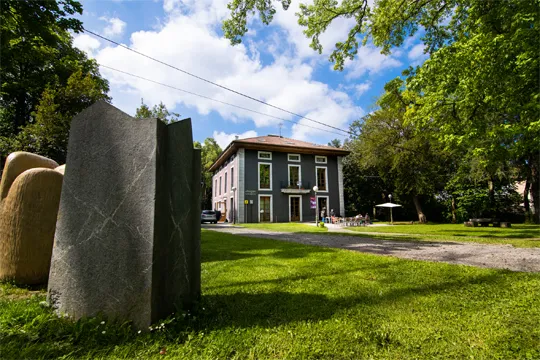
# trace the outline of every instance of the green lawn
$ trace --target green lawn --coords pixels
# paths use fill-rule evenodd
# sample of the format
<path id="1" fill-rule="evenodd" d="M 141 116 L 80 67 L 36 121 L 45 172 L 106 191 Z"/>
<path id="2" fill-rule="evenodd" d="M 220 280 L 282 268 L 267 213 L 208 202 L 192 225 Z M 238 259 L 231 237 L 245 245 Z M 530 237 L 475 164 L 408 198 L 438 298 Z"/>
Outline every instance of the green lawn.
<path id="1" fill-rule="evenodd" d="M 300 223 L 250 223 L 238 225 L 247 228 L 251 228 L 264 230 L 275 231 L 287 232 L 302 233 L 314 233 L 319 232 L 323 233 L 328 232 L 328 228 L 317 227 L 313 225 L 304 224 Z"/>
<path id="2" fill-rule="evenodd" d="M 417 358 L 540 359 L 540 274 L 523 273 L 399 259 L 279 241 L 241 237 L 203 230 L 202 250 L 203 254 L 202 274 L 203 294 L 200 306 L 190 314 L 180 314 L 163 322 L 163 326 L 149 334 L 132 333 L 127 325 L 101 324 L 102 319 L 90 319 L 74 323 L 58 318 L 47 308 L 39 304 L 46 298 L 43 290 L 35 293 L 6 284 L 0 285 L 0 358 L 125 358 L 232 359 L 312 359 L 406 359 Z M 167 350 L 165 356 L 158 354 L 163 347 Z"/>
<path id="3" fill-rule="evenodd" d="M 466 227 L 462 224 L 428 224 L 426 225 L 399 225 L 374 227 L 351 227 L 346 229 L 364 233 L 375 234 L 382 238 L 387 239 L 412 240 L 419 241 L 462 241 L 483 243 L 504 244 L 510 244 L 517 247 L 540 247 L 540 225 L 533 225 L 513 224 L 511 228 L 478 227 L 474 228 Z M 407 236 L 400 236 L 404 234 Z"/>

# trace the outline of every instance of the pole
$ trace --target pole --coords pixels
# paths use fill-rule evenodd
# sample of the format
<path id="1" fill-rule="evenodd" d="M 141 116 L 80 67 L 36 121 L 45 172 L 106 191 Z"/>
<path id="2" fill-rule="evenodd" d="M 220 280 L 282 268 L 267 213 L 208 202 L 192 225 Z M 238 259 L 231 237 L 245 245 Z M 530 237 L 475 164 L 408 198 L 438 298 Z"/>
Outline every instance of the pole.
<path id="1" fill-rule="evenodd" d="M 392 211 L 394 209 L 390 208 L 391 214 L 391 224 L 393 224 L 393 220 Z"/>
<path id="2" fill-rule="evenodd" d="M 317 227 L 319 226 L 318 219 L 318 203 L 317 199 L 316 192 L 314 192 L 315 194 L 316 205 L 315 218 L 315 223 Z"/>

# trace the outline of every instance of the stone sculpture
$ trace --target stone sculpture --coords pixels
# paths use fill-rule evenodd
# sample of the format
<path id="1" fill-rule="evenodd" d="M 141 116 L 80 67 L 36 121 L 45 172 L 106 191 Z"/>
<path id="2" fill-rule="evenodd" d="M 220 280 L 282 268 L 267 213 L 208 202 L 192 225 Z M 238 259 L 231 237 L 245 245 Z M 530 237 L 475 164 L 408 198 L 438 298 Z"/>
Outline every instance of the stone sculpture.
<path id="1" fill-rule="evenodd" d="M 136 328 L 145 329 L 152 323 L 188 306 L 200 296 L 200 185 L 201 163 L 200 150 L 193 148 L 191 124 L 190 119 L 167 125 L 157 119 L 135 119 L 105 102 L 97 102 L 74 118 L 72 122 L 68 147 L 67 167 L 69 171 L 65 174 L 52 259 L 48 293 L 48 300 L 57 311 L 76 318 L 101 314 L 122 321 L 131 320 Z"/>
<path id="2" fill-rule="evenodd" d="M 63 176 L 61 172 L 55 171 L 58 165 L 55 161 L 35 154 L 24 152 L 14 152 L 7 157 L 0 186 L 0 279 L 13 281 L 20 284 L 32 285 L 43 284 L 47 282 L 48 277 Z"/>

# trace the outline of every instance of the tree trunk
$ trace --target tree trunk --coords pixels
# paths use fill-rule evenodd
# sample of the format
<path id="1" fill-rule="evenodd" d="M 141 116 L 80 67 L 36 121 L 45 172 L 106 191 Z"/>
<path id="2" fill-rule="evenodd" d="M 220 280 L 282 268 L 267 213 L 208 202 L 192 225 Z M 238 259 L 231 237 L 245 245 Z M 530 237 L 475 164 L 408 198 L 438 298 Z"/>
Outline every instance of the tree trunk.
<path id="1" fill-rule="evenodd" d="M 529 162 L 531 169 L 531 177 L 530 190 L 532 197 L 532 208 L 534 213 L 533 220 L 536 224 L 540 223 L 540 152 L 531 157 Z"/>
<path id="2" fill-rule="evenodd" d="M 529 199 L 530 183 L 529 179 L 528 177 L 525 183 L 523 194 L 523 200 L 525 212 L 528 217 L 530 213 L 530 204 Z"/>
<path id="3" fill-rule="evenodd" d="M 491 179 L 489 180 L 488 181 L 488 215 L 492 217 L 496 216 L 494 210 L 495 206 L 495 196 L 494 183 L 492 179 Z"/>
<path id="4" fill-rule="evenodd" d="M 452 223 L 456 224 L 455 223 L 457 222 L 456 213 L 455 199 L 453 196 L 451 202 L 452 219 Z"/>
<path id="5" fill-rule="evenodd" d="M 427 219 L 424 213 L 423 212 L 420 202 L 420 201 L 417 195 L 415 195 L 414 197 L 413 195 L 413 200 L 418 216 L 418 221 L 421 223 L 427 223 Z"/>

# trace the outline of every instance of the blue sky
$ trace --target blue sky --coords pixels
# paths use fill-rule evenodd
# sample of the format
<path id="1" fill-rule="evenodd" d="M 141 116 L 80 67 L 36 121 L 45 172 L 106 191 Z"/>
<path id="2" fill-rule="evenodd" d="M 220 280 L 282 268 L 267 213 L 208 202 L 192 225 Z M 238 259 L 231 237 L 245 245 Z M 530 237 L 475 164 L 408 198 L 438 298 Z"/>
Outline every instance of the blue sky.
<path id="1" fill-rule="evenodd" d="M 376 98 L 380 95 L 386 82 L 400 75 L 402 70 L 425 60 L 422 44 L 417 36 L 407 39 L 404 45 L 389 56 L 382 55 L 378 49 L 369 44 L 359 50 L 357 58 L 347 63 L 343 72 L 334 71 L 328 57 L 336 42 L 344 39 L 351 25 L 351 19 L 343 19 L 333 23 L 321 39 L 324 49 L 321 55 L 309 48 L 309 39 L 305 38 L 294 14 L 299 2 L 294 0 L 288 11 L 278 10 L 271 26 L 263 26 L 256 18 L 251 20 L 250 30 L 241 45 L 233 46 L 222 36 L 221 23 L 228 15 L 227 0 L 101 1 L 82 0 L 84 12 L 81 18 L 86 28 L 179 68 L 293 112 L 341 129 L 347 129 L 350 123 L 370 111 Z M 282 136 L 323 144 L 335 138 L 345 139 L 332 131 L 336 131 L 242 97 L 196 79 L 87 34 L 75 34 L 73 43 L 104 65 L 259 112 L 288 120 L 299 121 L 299 125 L 228 106 L 102 68 L 100 73 L 109 80 L 114 105 L 132 115 L 143 100 L 151 106 L 161 101 L 171 110 L 192 119 L 194 139 L 202 142 L 206 137 L 214 137 L 223 148 L 237 135 L 241 138 L 279 133 L 279 123 L 283 123 Z"/>

